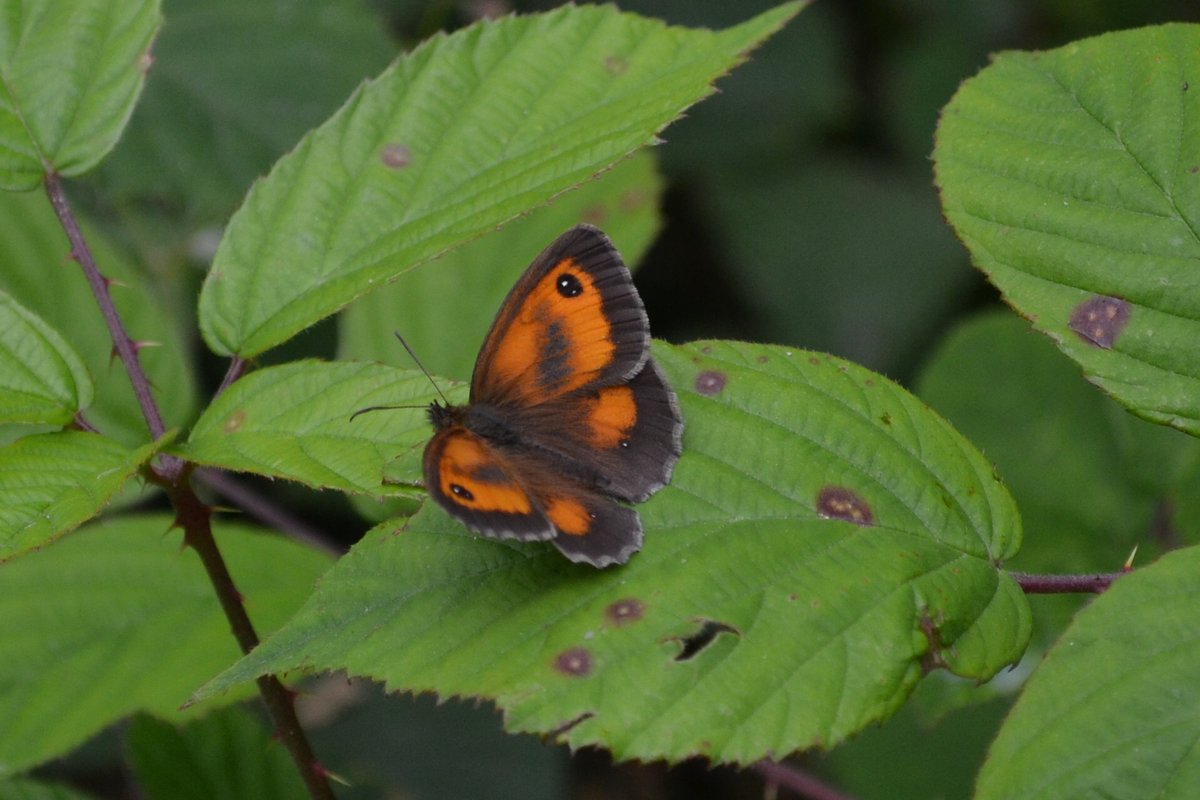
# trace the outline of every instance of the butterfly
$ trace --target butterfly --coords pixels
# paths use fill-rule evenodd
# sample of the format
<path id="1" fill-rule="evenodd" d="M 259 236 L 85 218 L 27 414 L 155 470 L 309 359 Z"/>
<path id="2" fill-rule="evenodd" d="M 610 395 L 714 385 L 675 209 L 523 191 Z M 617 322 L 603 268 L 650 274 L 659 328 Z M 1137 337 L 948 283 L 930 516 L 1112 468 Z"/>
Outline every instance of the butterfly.
<path id="1" fill-rule="evenodd" d="M 577 225 L 560 236 L 533 261 L 505 298 L 476 358 L 467 406 L 455 406 L 434 401 L 427 411 L 435 432 L 423 452 L 425 488 L 438 504 L 474 532 L 493 538 L 551 541 L 568 559 L 601 568 L 624 563 L 642 546 L 643 534 L 639 514 L 626 504 L 644 501 L 667 483 L 681 451 L 682 420 L 675 395 L 649 353 L 650 337 L 647 316 L 630 274 L 609 238 L 592 225 Z"/>

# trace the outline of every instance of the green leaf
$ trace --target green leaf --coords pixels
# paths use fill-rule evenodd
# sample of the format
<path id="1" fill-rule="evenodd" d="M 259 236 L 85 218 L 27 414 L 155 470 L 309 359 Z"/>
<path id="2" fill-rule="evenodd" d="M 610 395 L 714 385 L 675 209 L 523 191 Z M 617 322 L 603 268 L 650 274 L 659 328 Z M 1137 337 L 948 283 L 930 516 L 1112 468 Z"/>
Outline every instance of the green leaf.
<path id="1" fill-rule="evenodd" d="M 815 745 L 832 745 L 897 710 L 928 666 L 940 665 L 981 681 L 1019 657 L 1029 634 L 1029 609 L 1019 588 L 995 566 L 1015 552 L 1021 534 L 1016 508 L 981 456 L 946 423 L 889 380 L 832 357 L 774 347 L 712 342 L 677 348 L 656 344 L 655 353 L 679 394 L 686 423 L 684 449 L 671 485 L 639 508 L 646 532 L 645 548 L 625 567 L 601 571 L 568 563 L 549 544 L 516 544 L 473 537 L 432 503 L 404 525 L 379 525 L 329 572 L 310 602 L 282 631 L 202 690 L 201 697 L 278 668 L 343 669 L 383 681 L 388 689 L 492 698 L 505 713 L 509 730 L 554 733 L 574 746 L 603 745 L 621 758 L 680 759 L 699 753 L 715 761 L 745 763 Z"/>
<path id="2" fill-rule="evenodd" d="M 214 797 L 229 800 L 287 800 L 305 795 L 305 788 L 286 750 L 257 718 L 241 707 L 231 706 L 179 726 L 145 715 L 136 715 L 128 729 L 127 745 L 138 785 L 150 800 L 209 800 Z"/>
<path id="3" fill-rule="evenodd" d="M 1183 433 L 1138 419 L 1090 386 L 1048 340 L 1031 332 L 1027 323 L 1004 311 L 976 316 L 951 334 L 934 353 L 918 382 L 918 393 L 951 421 L 992 459 L 1020 506 L 1026 535 L 1022 551 L 1008 566 L 1033 571 L 1113 571 L 1119 569 L 1135 545 L 1143 546 L 1140 561 L 1154 552 L 1149 533 L 1156 529 L 1172 537 L 1189 535 L 1188 527 L 1171 515 L 1200 513 L 1200 442 Z"/>
<path id="4" fill-rule="evenodd" d="M 1037 670 L 994 743 L 977 785 L 976 800 L 1096 797 L 1115 798 L 1190 798 L 1200 784 L 1200 682 L 1196 679 L 1200 657 L 1200 628 L 1195 624 L 1200 603 L 1200 548 L 1192 547 L 1166 555 L 1161 561 L 1121 579 L 1083 611 Z"/>
<path id="5" fill-rule="evenodd" d="M 311 486 L 379 496 L 394 494 L 396 489 L 382 485 L 385 464 L 406 451 L 421 448 L 432 433 L 424 410 L 434 392 L 423 373 L 375 364 L 304 361 L 259 370 L 240 379 L 213 401 L 197 422 L 188 441 L 171 451 L 196 463 L 299 481 Z M 373 405 L 413 404 L 412 408 L 372 412 L 350 419 L 355 412 Z M 465 403 L 465 387 L 445 387 L 450 397 Z"/>
<path id="6" fill-rule="evenodd" d="M 90 404 L 94 389 L 90 376 L 77 354 L 55 330 L 5 292 L 0 289 L 0 422 L 39 423 L 60 426 L 70 423 L 78 411 Z"/>
<path id="7" fill-rule="evenodd" d="M 199 560 L 189 551 L 181 550 L 179 536 L 166 535 L 173 523 L 167 515 L 114 520 L 89 526 L 53 546 L 11 562 L 0 569 L 0 693 L 0 775 L 19 771 L 64 753 L 101 728 L 138 709 L 174 720 L 184 718 L 177 710 L 191 689 L 238 657 L 238 649 Z M 328 561 L 327 557 L 276 536 L 261 535 L 247 525 L 217 525 L 217 541 L 260 635 L 270 632 L 295 611 Z"/>
<path id="8" fill-rule="evenodd" d="M 88 800 L 92 796 L 83 794 L 69 787 L 32 780 L 17 778 L 10 780 L 0 780 L 0 800 Z"/>
<path id="9" fill-rule="evenodd" d="M 217 353 L 251 357 L 279 343 L 385 281 L 532 208 L 590 178 L 633 150 L 655 142 L 657 132 L 713 89 L 711 83 L 798 11 L 801 5 L 791 2 L 723 32 L 673 28 L 602 6 L 567 7 L 544 14 L 482 22 L 449 36 L 437 36 L 399 61 L 355 95 L 328 122 L 309 135 L 252 190 L 226 231 L 201 295 L 200 321 L 205 340 Z"/>
<path id="10" fill-rule="evenodd" d="M 76 176 L 90 169 L 113 147 L 133 109 L 151 60 L 148 48 L 161 22 L 158 0 L 18 0 L 0 15 L 0 189 L 25 190 L 36 188 L 47 173 Z"/>
<path id="11" fill-rule="evenodd" d="M 69 243 L 44 195 L 0 193 L 0 219 L 5 220 L 4 235 L 0 237 L 0 288 L 45 321 L 76 349 L 96 383 L 94 403 L 84 411 L 89 423 L 106 434 L 132 446 L 141 446 L 148 437 L 146 424 L 135 401 L 128 376 L 113 355 L 112 339 L 80 267 L 69 259 Z M 178 328 L 180 321 L 156 290 L 156 284 L 138 271 L 101 235 L 84 221 L 83 230 L 103 274 L 114 282 L 111 286 L 112 297 L 128 333 L 136 341 L 158 344 L 141 349 L 138 354 L 168 428 L 181 426 L 191 419 L 196 397 L 189 356 Z"/>
<path id="12" fill-rule="evenodd" d="M 1200 28 L 1193 25 L 1169 25 L 1100 36 L 1043 53 L 1006 53 L 962 87 L 943 113 L 934 154 L 945 213 L 979 265 L 1010 302 L 1084 369 L 1089 378 L 1138 415 L 1200 435 L 1200 289 L 1196 266 L 1200 253 L 1200 127 L 1200 94 L 1194 86 Z"/>
<path id="13" fill-rule="evenodd" d="M 153 442 L 135 450 L 97 434 L 75 431 L 65 431 L 27 436 L 0 448 L 0 562 L 26 551 L 46 544 L 98 514 L 136 471 L 158 448 Z"/>
<path id="14" fill-rule="evenodd" d="M 394 54 L 379 13 L 358 0 L 290 0 L 286 4 L 225 0 L 174 0 L 166 7 L 169 21 L 155 41 L 155 64 L 123 139 L 99 170 L 105 193 L 122 198 L 134 197 L 172 208 L 187 208 L 203 218 L 225 221 L 253 181 L 307 132 L 333 112 L 362 79 L 383 69 Z"/>
<path id="15" fill-rule="evenodd" d="M 554 238 L 578 222 L 589 222 L 603 228 L 619 249 L 627 265 L 634 269 L 658 230 L 657 206 L 662 184 L 650 153 L 640 153 L 595 180 L 521 219 L 445 255 L 437 263 L 404 273 L 394 282 L 354 302 L 340 317 L 340 358 L 392 362 L 408 360 L 392 334 L 399 331 L 431 374 L 469 381 L 478 349 L 492 321 L 486 310 L 497 309 L 522 271 Z"/>

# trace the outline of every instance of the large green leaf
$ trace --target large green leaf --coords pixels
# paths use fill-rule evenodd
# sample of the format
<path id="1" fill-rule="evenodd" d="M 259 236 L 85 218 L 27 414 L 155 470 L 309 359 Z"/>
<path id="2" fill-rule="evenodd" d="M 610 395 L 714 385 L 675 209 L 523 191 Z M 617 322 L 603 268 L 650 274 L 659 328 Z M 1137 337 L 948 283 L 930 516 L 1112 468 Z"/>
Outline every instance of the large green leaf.
<path id="1" fill-rule="evenodd" d="M 111 437 L 137 447 L 149 436 L 125 371 L 113 357 L 112 339 L 80 267 L 69 259 L 69 243 L 44 195 L 0 193 L 0 219 L 5 220 L 0 242 L 0 288 L 52 326 L 77 351 L 96 383 L 95 402 L 84 410 L 88 422 Z M 136 341 L 156 344 L 140 350 L 139 357 L 168 427 L 179 427 L 188 421 L 196 400 L 190 361 L 178 327 L 179 321 L 147 277 L 133 268 L 102 235 L 85 223 L 84 230 L 102 273 L 115 282 L 111 285 L 113 299 L 128 332 Z"/>
<path id="2" fill-rule="evenodd" d="M 962 87 L 943 113 L 934 154 L 945 213 L 979 265 L 1015 307 L 1083 367 L 1088 377 L 1141 416 L 1200 434 L 1200 180 L 1200 93 L 1192 87 L 1200 61 L 1200 26 L 1170 25 L 1099 36 L 1044 53 L 1006 53 Z"/>
<path id="3" fill-rule="evenodd" d="M 652 241 L 658 227 L 657 204 L 662 185 L 650 153 L 643 152 L 622 163 L 600 177 L 531 214 L 443 256 L 434 264 L 407 272 L 394 282 L 354 302 L 340 317 L 339 357 L 412 365 L 392 334 L 399 331 L 431 373 L 463 381 L 469 380 L 478 349 L 497 309 L 516 279 L 538 253 L 566 229 L 582 221 L 601 227 L 613 240 L 627 264 L 633 269 Z"/>
<path id="4" fill-rule="evenodd" d="M 135 716 L 127 732 L 127 745 L 139 788 L 149 800 L 285 800 L 305 796 L 305 788 L 287 752 L 262 723 L 242 707 L 232 706 L 177 726 L 146 715 Z"/>
<path id="5" fill-rule="evenodd" d="M 168 515 L 114 520 L 85 528 L 53 546 L 0 566 L 0 720 L 0 775 L 16 772 L 66 752 L 96 731 L 138 709 L 170 719 L 181 719 L 178 709 L 193 688 L 235 659 L 239 651 L 198 558 L 190 551 L 181 549 L 179 535 L 166 535 L 173 523 Z M 286 619 L 310 592 L 314 580 L 328 564 L 327 557 L 279 537 L 262 535 L 245 525 L 217 525 L 217 541 L 260 634 L 268 633 Z"/>
<path id="6" fill-rule="evenodd" d="M 200 464 L 294 480 L 316 487 L 379 496 L 395 493 L 383 483 L 385 465 L 394 458 L 423 445 L 432 433 L 424 409 L 435 396 L 427 378 L 418 371 L 362 363 L 303 361 L 258 370 L 236 382 L 208 407 L 197 422 L 188 441 L 174 448 L 173 452 Z M 412 408 L 374 412 L 351 418 L 355 412 L 372 405 L 412 404 Z M 459 402 L 465 402 L 465 391 L 447 386 L 445 390 Z"/>
<path id="7" fill-rule="evenodd" d="M 294 668 L 339 669 L 376 678 L 392 689 L 493 698 L 513 731 L 553 732 L 575 746 L 601 744 L 622 758 L 682 758 L 693 755 L 744 763 L 814 745 L 831 745 L 895 711 L 926 669 L 939 666 L 981 681 L 1019 657 L 1029 634 L 1029 609 L 1019 588 L 996 567 L 1017 549 L 1021 528 L 1014 505 L 982 457 L 943 421 L 892 382 L 849 363 L 813 353 L 734 343 L 702 343 L 678 348 L 656 344 L 655 353 L 679 393 L 686 423 L 684 450 L 671 485 L 639 508 L 646 530 L 645 548 L 625 567 L 600 571 L 570 564 L 546 544 L 517 545 L 472 537 L 431 503 L 406 524 L 374 528 L 325 578 L 313 599 L 282 631 L 205 689 L 207 694 L 269 671 Z"/>
<path id="8" fill-rule="evenodd" d="M 80 410 L 90 404 L 94 389 L 90 376 L 79 357 L 66 341 L 50 326 L 0 289 L 0 422 L 39 423 L 60 426 L 68 424 Z"/>
<path id="9" fill-rule="evenodd" d="M 1119 800 L 1194 798 L 1200 780 L 1200 632 L 1196 613 L 1200 605 L 1200 548 L 1192 547 L 1169 554 L 1153 565 L 1121 579 L 1080 614 L 1036 672 L 993 745 L 977 786 L 976 800 L 1103 797 Z"/>
<path id="10" fill-rule="evenodd" d="M 801 8 L 791 2 L 723 32 L 673 28 L 605 6 L 566 7 L 546 14 L 481 22 L 449 36 L 436 36 L 353 96 L 341 110 L 277 164 L 270 175 L 255 186 L 227 230 L 200 298 L 200 323 L 207 343 L 218 353 L 252 356 L 281 342 L 383 282 L 579 184 L 639 147 L 655 142 L 657 132 L 713 89 L 711 83 Z"/>
<path id="11" fill-rule="evenodd" d="M 995 312 L 976 317 L 952 333 L 934 353 L 918 382 L 918 394 L 942 413 L 992 459 L 1021 508 L 1026 538 L 1021 552 L 1008 566 L 1033 571 L 1112 571 L 1120 568 L 1134 546 L 1142 544 L 1141 560 L 1152 555 L 1156 539 L 1200 536 L 1188 523 L 1200 514 L 1200 442 L 1179 431 L 1139 420 L 1084 381 L 1066 357 L 1011 313 Z"/>
<path id="12" fill-rule="evenodd" d="M 75 430 L 27 436 L 0 448 L 0 562 L 25 551 L 42 546 L 99 514 L 132 475 L 156 451 L 156 445 L 150 444 L 134 449 L 99 435 Z"/>
<path id="13" fill-rule="evenodd" d="M 262 174 L 308 130 L 330 115 L 362 80 L 384 68 L 394 54 L 380 14 L 359 0 L 290 0 L 286 3 L 234 0 L 168 0 L 165 10 L 168 22 L 155 42 L 155 66 L 120 144 L 98 170 L 107 194 L 120 198 L 133 197 L 224 222 L 256 177 Z"/>
<path id="14" fill-rule="evenodd" d="M 25 190 L 37 187 L 47 173 L 55 172 L 73 177 L 90 169 L 113 147 L 133 108 L 151 60 L 148 47 L 161 21 L 158 0 L 15 0 L 6 4 L 0 19 L 0 189 Z"/>

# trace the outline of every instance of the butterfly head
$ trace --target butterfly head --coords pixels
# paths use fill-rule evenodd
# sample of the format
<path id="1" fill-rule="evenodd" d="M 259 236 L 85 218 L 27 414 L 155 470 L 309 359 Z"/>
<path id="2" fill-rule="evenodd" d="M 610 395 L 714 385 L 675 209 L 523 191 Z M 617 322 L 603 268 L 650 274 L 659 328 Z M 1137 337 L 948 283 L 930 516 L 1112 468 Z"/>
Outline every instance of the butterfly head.
<path id="1" fill-rule="evenodd" d="M 450 405 L 439 400 L 434 400 L 427 408 L 427 415 L 436 432 L 462 422 L 464 414 L 464 407 Z"/>

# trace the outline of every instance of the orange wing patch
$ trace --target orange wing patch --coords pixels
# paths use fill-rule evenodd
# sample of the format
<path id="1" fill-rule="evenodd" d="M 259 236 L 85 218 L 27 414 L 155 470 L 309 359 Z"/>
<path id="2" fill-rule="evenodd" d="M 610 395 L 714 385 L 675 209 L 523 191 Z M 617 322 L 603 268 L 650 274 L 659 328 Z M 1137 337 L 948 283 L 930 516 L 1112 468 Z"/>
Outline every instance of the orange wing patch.
<path id="1" fill-rule="evenodd" d="M 567 497 L 547 498 L 545 502 L 545 513 L 560 533 L 575 536 L 579 536 L 587 534 L 591 528 L 593 522 L 591 514 L 583 503 L 573 498 Z"/>
<path id="2" fill-rule="evenodd" d="M 489 372 L 503 381 L 523 384 L 531 376 L 540 396 L 537 400 L 571 391 L 589 382 L 613 360 L 616 348 L 612 335 L 611 326 L 603 311 L 602 295 L 591 277 L 570 257 L 561 260 L 532 287 L 495 349 L 490 355 Z"/>
<path id="3" fill-rule="evenodd" d="M 453 503 L 481 511 L 492 511 L 510 514 L 529 514 L 532 510 L 531 501 L 524 489 L 509 475 L 480 442 L 469 436 L 456 436 L 446 441 L 438 466 L 439 483 L 442 494 Z"/>
<path id="4" fill-rule="evenodd" d="M 588 427 L 588 441 L 596 447 L 607 450 L 616 448 L 629 437 L 637 421 L 638 411 L 633 390 L 629 385 L 619 385 L 600 390 L 595 397 L 586 401 L 586 423 Z"/>

